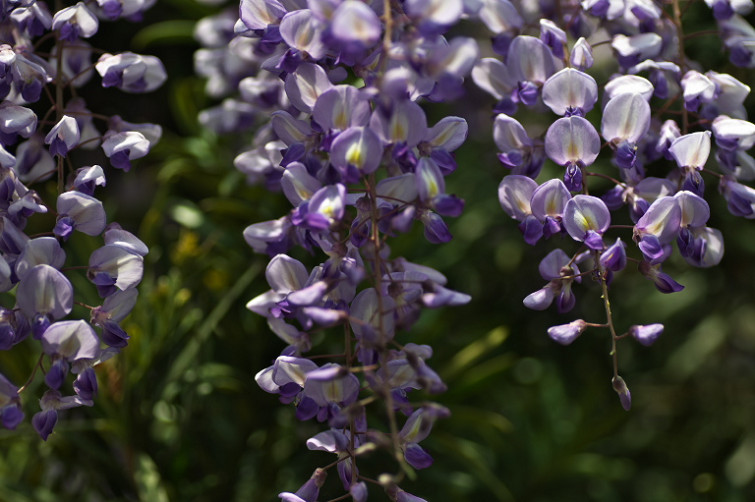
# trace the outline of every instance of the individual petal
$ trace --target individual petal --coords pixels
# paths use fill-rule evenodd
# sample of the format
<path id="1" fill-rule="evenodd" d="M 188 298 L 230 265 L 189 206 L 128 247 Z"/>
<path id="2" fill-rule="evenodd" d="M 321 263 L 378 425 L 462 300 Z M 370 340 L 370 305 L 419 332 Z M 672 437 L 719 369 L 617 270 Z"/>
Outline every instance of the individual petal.
<path id="1" fill-rule="evenodd" d="M 621 75 L 611 79 L 605 86 L 605 95 L 609 100 L 622 94 L 639 94 L 648 102 L 653 95 L 654 91 L 654 85 L 648 80 L 642 77 L 635 75 Z"/>
<path id="2" fill-rule="evenodd" d="M 304 62 L 299 65 L 294 72 L 289 73 L 286 77 L 285 84 L 285 89 L 287 97 L 296 108 L 303 112 L 310 113 L 318 98 L 322 94 L 333 87 L 324 69 L 320 66 L 312 63 Z"/>
<path id="3" fill-rule="evenodd" d="M 633 93 L 623 93 L 612 98 L 604 107 L 601 128 L 601 133 L 604 139 L 615 144 L 625 141 L 636 144 L 645 134 L 649 127 L 651 114 L 649 105 L 642 95 Z"/>
<path id="4" fill-rule="evenodd" d="M 578 194 L 567 202 L 564 212 L 563 223 L 566 230 L 573 239 L 580 241 L 586 241 L 591 236 L 590 232 L 602 235 L 611 223 L 610 213 L 604 202 L 600 198 L 588 195 Z"/>
<path id="5" fill-rule="evenodd" d="M 673 141 L 668 149 L 668 151 L 677 163 L 680 168 L 693 168 L 699 171 L 703 169 L 710 153 L 711 143 L 710 139 L 711 135 L 711 131 L 701 131 L 684 135 L 677 138 Z"/>
<path id="6" fill-rule="evenodd" d="M 615 35 L 612 40 L 611 45 L 618 55 L 619 63 L 625 67 L 634 65 L 645 59 L 651 59 L 659 54 L 661 50 L 663 41 L 662 37 L 656 33 L 651 32 L 628 36 L 621 34 Z"/>
<path id="7" fill-rule="evenodd" d="M 268 283 L 275 292 L 282 294 L 287 294 L 302 288 L 307 281 L 308 275 L 307 270 L 301 262 L 284 254 L 278 254 L 269 263 L 266 269 L 265 275 Z"/>
<path id="8" fill-rule="evenodd" d="M 326 52 L 326 47 L 322 39 L 324 27 L 320 20 L 308 9 L 300 9 L 286 14 L 281 21 L 280 26 L 280 34 L 282 38 L 291 48 L 296 49 L 309 55 L 312 59 L 317 60 L 325 56 Z"/>
<path id="9" fill-rule="evenodd" d="M 98 29 L 98 19 L 87 7 L 83 2 L 78 2 L 76 5 L 62 9 L 53 16 L 52 23 L 52 30 L 59 30 L 61 38 L 74 43 L 78 38 L 88 38 L 94 35 Z"/>
<path id="10" fill-rule="evenodd" d="M 239 16 L 243 24 L 251 30 L 264 30 L 270 25 L 277 25 L 287 12 L 285 8 L 278 0 L 241 0 L 239 8 Z"/>
<path id="11" fill-rule="evenodd" d="M 628 412 L 631 407 L 631 394 L 624 380 L 621 376 L 615 376 L 612 380 L 612 386 L 619 396 L 622 407 Z"/>
<path id="12" fill-rule="evenodd" d="M 70 191 L 60 194 L 57 200 L 57 209 L 59 221 L 62 219 L 69 219 L 73 229 L 92 236 L 96 236 L 104 231 L 106 224 L 106 215 L 101 201 L 89 195 L 76 191 Z"/>
<path id="13" fill-rule="evenodd" d="M 448 116 L 442 119 L 434 126 L 429 131 L 426 141 L 435 148 L 440 148 L 450 152 L 454 150 L 463 144 L 467 137 L 468 127 L 466 120 L 460 117 Z"/>
<path id="14" fill-rule="evenodd" d="M 345 169 L 349 165 L 355 167 L 363 174 L 368 174 L 373 172 L 379 167 L 382 160 L 383 146 L 377 134 L 367 127 L 350 127 L 337 136 L 331 147 L 331 162 L 337 167 Z"/>
<path id="15" fill-rule="evenodd" d="M 694 70 L 689 70 L 681 80 L 685 107 L 690 111 L 696 111 L 699 107 L 701 103 L 705 103 L 713 101 L 716 95 L 716 86 L 708 77 Z"/>
<path id="16" fill-rule="evenodd" d="M 110 286 L 121 290 L 125 290 L 134 287 L 141 281 L 143 274 L 143 257 L 117 245 L 106 245 L 97 249 L 90 255 L 88 275 L 89 279 L 99 286 L 105 287 Z M 108 292 L 109 294 L 115 293 L 114 289 Z"/>
<path id="17" fill-rule="evenodd" d="M 66 254 L 61 247 L 58 241 L 53 237 L 39 237 L 28 241 L 24 249 L 15 262 L 15 271 L 18 278 L 23 279 L 29 271 L 38 265 L 46 264 L 56 269 L 60 269 L 65 262 Z"/>
<path id="18" fill-rule="evenodd" d="M 580 116 L 571 116 L 558 119 L 549 127 L 545 137 L 545 152 L 551 159 L 559 165 L 590 165 L 595 161 L 600 151 L 601 143 L 599 135 L 590 122 Z"/>
<path id="19" fill-rule="evenodd" d="M 376 109 L 370 119 L 370 128 L 374 129 L 385 144 L 404 144 L 410 148 L 415 146 L 427 136 L 427 120 L 424 112 L 418 104 L 412 101 L 405 100 L 394 104 L 390 110 Z"/>
<path id="20" fill-rule="evenodd" d="M 530 202 L 534 192 L 538 186 L 536 182 L 528 177 L 520 175 L 510 175 L 503 178 L 498 189 L 498 195 L 499 201 L 504 211 L 511 217 L 518 221 L 524 221 L 527 215 L 532 214 Z"/>
<path id="21" fill-rule="evenodd" d="M 652 345 L 664 330 L 663 324 L 655 323 L 657 324 L 643 325 L 634 325 L 629 328 L 628 334 L 634 338 L 643 345 L 648 346 Z"/>
<path id="22" fill-rule="evenodd" d="M 583 319 L 579 319 L 567 324 L 555 326 L 548 328 L 548 335 L 555 341 L 563 345 L 567 345 L 572 343 L 587 327 L 587 323 Z"/>
<path id="23" fill-rule="evenodd" d="M 556 61 L 548 46 L 539 39 L 531 36 L 519 35 L 511 42 L 506 59 L 506 65 L 514 77 L 518 82 L 531 82 L 537 84 L 542 84 L 556 71 Z"/>
<path id="24" fill-rule="evenodd" d="M 518 32 L 524 26 L 524 20 L 513 3 L 508 0 L 483 0 L 483 4 L 479 12 L 479 18 L 488 28 L 493 34 L 512 33 Z"/>
<path id="25" fill-rule="evenodd" d="M 337 85 L 319 95 L 313 108 L 313 117 L 323 130 L 344 130 L 351 126 L 365 126 L 370 119 L 370 108 L 368 99 L 365 93 L 350 85 Z"/>
<path id="26" fill-rule="evenodd" d="M 45 143 L 50 145 L 50 151 L 51 155 L 58 155 L 64 158 L 69 150 L 77 146 L 80 140 L 80 132 L 76 120 L 72 117 L 64 115 L 62 119 L 53 127 L 45 138 Z"/>
<path id="27" fill-rule="evenodd" d="M 620 238 L 617 238 L 616 242 L 605 250 L 600 256 L 599 260 L 600 264 L 604 269 L 616 272 L 623 270 L 627 264 L 626 245 Z"/>
<path id="28" fill-rule="evenodd" d="M 562 181 L 558 179 L 551 179 L 536 188 L 531 196 L 530 203 L 532 213 L 541 221 L 545 221 L 546 217 L 549 217 L 560 220 L 562 216 L 567 202 L 572 196 Z"/>
<path id="29" fill-rule="evenodd" d="M 592 109 L 598 98 L 598 88 L 595 79 L 589 75 L 573 68 L 564 68 L 550 77 L 543 85 L 542 92 L 543 103 L 555 113 L 560 116 L 577 114 L 583 116 Z"/>
<path id="30" fill-rule="evenodd" d="M 570 54 L 570 62 L 571 66 L 579 70 L 583 71 L 591 67 L 594 61 L 591 45 L 586 41 L 584 37 L 580 37 L 575 43 Z"/>
<path id="31" fill-rule="evenodd" d="M 42 335 L 41 341 L 45 354 L 59 356 L 71 362 L 82 359 L 95 359 L 99 354 L 100 348 L 99 339 L 91 326 L 83 320 L 75 320 L 73 321 L 62 321 L 51 324 Z"/>
<path id="32" fill-rule="evenodd" d="M 121 132 L 107 135 L 102 144 L 103 151 L 110 160 L 114 167 L 128 171 L 132 165 L 129 161 L 143 157 L 148 153 L 151 145 L 149 141 L 142 133 L 133 131 Z"/>
<path id="33" fill-rule="evenodd" d="M 681 221 L 681 209 L 676 198 L 668 196 L 657 198 L 635 225 L 635 232 L 639 235 L 649 234 L 657 237 L 661 244 L 666 244 L 671 242 L 675 238 L 678 233 Z"/>
<path id="34" fill-rule="evenodd" d="M 477 62 L 472 70 L 472 78 L 476 85 L 499 100 L 509 96 L 513 90 L 517 88 L 517 82 L 509 71 L 505 64 L 494 58 L 482 58 Z"/>
<path id="35" fill-rule="evenodd" d="M 676 193 L 674 197 L 678 202 L 681 212 L 680 227 L 701 227 L 706 224 L 710 216 L 710 208 L 707 202 L 701 197 L 691 192 L 682 190 Z"/>
<path id="36" fill-rule="evenodd" d="M 47 264 L 39 264 L 30 269 L 19 284 L 16 295 L 17 305 L 30 320 L 37 314 L 48 314 L 54 319 L 64 318 L 73 308 L 73 287 L 67 278 L 59 271 Z"/>
<path id="37" fill-rule="evenodd" d="M 364 2 L 357 0 L 345 0 L 337 7 L 333 13 L 331 21 L 330 30 L 335 38 L 341 42 L 352 43 L 358 42 L 366 47 L 371 47 L 379 40 L 382 30 L 380 21 L 374 10 Z"/>
<path id="38" fill-rule="evenodd" d="M 304 383 L 304 394 L 312 399 L 320 406 L 327 406 L 332 403 L 342 406 L 347 405 L 355 401 L 359 393 L 360 383 L 358 378 L 344 367 L 334 363 L 329 363 L 321 367 L 306 374 L 306 379 Z"/>

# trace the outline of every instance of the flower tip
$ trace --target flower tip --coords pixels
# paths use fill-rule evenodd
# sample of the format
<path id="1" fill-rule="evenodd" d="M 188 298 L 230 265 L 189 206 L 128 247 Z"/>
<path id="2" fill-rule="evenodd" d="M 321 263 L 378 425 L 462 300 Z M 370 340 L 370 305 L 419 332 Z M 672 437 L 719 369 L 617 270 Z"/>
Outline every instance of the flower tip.
<path id="1" fill-rule="evenodd" d="M 615 376 L 612 380 L 612 386 L 619 396 L 620 402 L 625 411 L 629 411 L 631 407 L 631 393 L 623 378 L 620 376 Z"/>

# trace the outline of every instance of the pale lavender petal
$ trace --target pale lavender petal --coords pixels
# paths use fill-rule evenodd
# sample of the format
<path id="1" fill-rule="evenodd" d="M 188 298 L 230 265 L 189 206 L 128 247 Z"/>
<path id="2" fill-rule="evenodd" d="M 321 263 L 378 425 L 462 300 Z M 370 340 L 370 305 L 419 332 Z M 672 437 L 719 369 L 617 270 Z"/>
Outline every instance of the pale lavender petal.
<path id="1" fill-rule="evenodd" d="M 590 122 L 579 116 L 558 118 L 549 128 L 545 137 L 545 151 L 550 158 L 559 165 L 580 164 L 587 166 L 594 162 L 600 151 L 601 143 L 599 135 Z"/>
<path id="2" fill-rule="evenodd" d="M 674 195 L 681 210 L 680 212 L 681 216 L 680 223 L 681 227 L 701 227 L 706 224 L 710 216 L 710 208 L 707 202 L 699 196 L 689 191 L 680 191 Z"/>
<path id="3" fill-rule="evenodd" d="M 263 30 L 272 24 L 278 24 L 283 17 L 288 12 L 278 0 L 241 0 L 239 10 L 239 16 L 242 22 L 251 30 Z"/>
<path id="4" fill-rule="evenodd" d="M 73 288 L 70 282 L 61 272 L 46 264 L 40 264 L 28 271 L 20 282 L 16 294 L 17 305 L 30 320 L 37 314 L 49 314 L 55 319 L 61 319 L 71 312 L 73 305 Z"/>
<path id="5" fill-rule="evenodd" d="M 449 116 L 443 118 L 434 126 L 429 131 L 426 141 L 436 148 L 441 148 L 447 151 L 452 151 L 461 146 L 467 137 L 468 127 L 466 120 L 459 117 Z"/>
<path id="6" fill-rule="evenodd" d="M 564 212 L 563 223 L 565 228 L 571 237 L 579 241 L 585 240 L 589 231 L 591 231 L 601 234 L 607 229 L 610 224 L 610 213 L 604 202 L 600 198 L 588 195 L 578 194 L 567 202 Z"/>
<path id="7" fill-rule="evenodd" d="M 335 167 L 343 168 L 354 166 L 363 174 L 373 173 L 381 164 L 383 153 L 383 146 L 379 137 L 368 127 L 350 127 L 338 135 L 331 146 L 331 161 Z"/>
<path id="8" fill-rule="evenodd" d="M 308 9 L 300 9 L 286 14 L 280 22 L 280 34 L 284 41 L 291 47 L 300 51 L 307 53 L 312 59 L 317 60 L 325 56 L 326 52 L 326 47 L 323 42 L 322 37 L 324 30 L 324 26 L 316 16 Z"/>
<path id="9" fill-rule="evenodd" d="M 314 193 L 321 188 L 321 184 L 317 179 L 310 175 L 306 167 L 299 162 L 293 162 L 287 165 L 281 180 L 281 187 L 284 194 L 295 208 L 304 201 L 309 200 Z"/>
<path id="10" fill-rule="evenodd" d="M 336 39 L 347 43 L 354 42 L 358 42 L 367 47 L 371 47 L 379 40 L 382 30 L 380 21 L 376 13 L 365 3 L 359 0 L 346 0 L 337 7 L 332 16 L 330 29 Z"/>
<path id="11" fill-rule="evenodd" d="M 81 359 L 94 359 L 98 356 L 100 349 L 100 342 L 93 328 L 86 322 L 82 320 L 62 321 L 51 324 L 44 332 L 41 339 L 43 350 L 49 355 L 56 355 L 64 358 L 69 361 L 75 361 Z"/>
<path id="12" fill-rule="evenodd" d="M 324 69 L 319 65 L 305 62 L 300 64 L 294 72 L 287 74 L 285 82 L 285 89 L 287 97 L 296 108 L 304 112 L 310 113 L 320 95 L 333 87 Z"/>
<path id="13" fill-rule="evenodd" d="M 538 84 L 544 83 L 556 70 L 556 61 L 549 48 L 539 38 L 523 35 L 515 37 L 510 46 L 506 60 L 506 65 L 514 77 L 519 82 L 530 82 Z"/>
<path id="14" fill-rule="evenodd" d="M 66 216 L 72 219 L 74 223 L 74 229 L 90 236 L 96 236 L 102 233 L 106 225 L 106 215 L 101 201 L 89 195 L 76 191 L 70 191 L 60 194 L 57 200 L 57 210 L 59 218 Z"/>
<path id="15" fill-rule="evenodd" d="M 65 262 L 66 254 L 61 247 L 58 241 L 53 237 L 39 237 L 28 241 L 23 251 L 16 261 L 15 266 L 16 275 L 19 279 L 23 279 L 30 270 L 37 265 L 46 264 L 56 269 L 60 269 Z"/>
<path id="16" fill-rule="evenodd" d="M 645 100 L 649 101 L 654 92 L 654 87 L 650 81 L 642 77 L 635 75 L 622 75 L 612 78 L 604 87 L 605 91 L 605 95 L 609 100 L 621 94 L 640 94 Z"/>
<path id="17" fill-rule="evenodd" d="M 616 144 L 626 141 L 636 143 L 644 136 L 648 129 L 650 124 L 651 113 L 649 105 L 641 94 L 622 93 L 611 99 L 604 108 L 601 126 L 601 132 L 604 139 Z"/>
<path id="18" fill-rule="evenodd" d="M 503 178 L 499 185 L 498 192 L 499 201 L 504 211 L 511 217 L 518 221 L 523 221 L 527 215 L 532 214 L 530 203 L 533 193 L 538 186 L 536 182 L 528 177 L 520 175 L 510 175 Z"/>
<path id="19" fill-rule="evenodd" d="M 510 95 L 513 89 L 517 88 L 517 82 L 509 71 L 505 64 L 494 58 L 483 58 L 472 68 L 472 78 L 476 85 L 499 100 Z"/>
<path id="20" fill-rule="evenodd" d="M 268 283 L 275 292 L 282 294 L 287 294 L 291 292 L 302 288 L 306 282 L 309 274 L 303 264 L 299 261 L 284 254 L 279 254 L 271 259 L 266 269 L 265 275 Z"/>
<path id="21" fill-rule="evenodd" d="M 579 115 L 583 116 L 592 109 L 598 98 L 598 88 L 595 79 L 589 75 L 573 68 L 564 68 L 550 77 L 544 84 L 542 90 L 542 100 L 552 111 L 558 115 L 572 114 L 578 111 Z"/>
<path id="22" fill-rule="evenodd" d="M 672 241 L 678 233 L 681 221 L 681 209 L 676 198 L 669 196 L 664 196 L 655 200 L 644 214 L 637 222 L 635 226 L 635 232 L 642 234 L 648 234 L 657 237 L 661 244 L 666 244 Z"/>
<path id="23" fill-rule="evenodd" d="M 337 85 L 319 95 L 313 108 L 313 116 L 316 122 L 325 130 L 344 130 L 351 126 L 367 126 L 371 112 L 367 95 L 351 85 Z"/>
<path id="24" fill-rule="evenodd" d="M 677 163 L 680 168 L 694 168 L 698 170 L 703 169 L 710 153 L 711 143 L 710 139 L 711 135 L 711 131 L 701 131 L 677 137 L 672 143 L 668 150 Z"/>
<path id="25" fill-rule="evenodd" d="M 539 186 L 532 194 L 530 204 L 532 213 L 542 221 L 548 216 L 555 218 L 561 218 L 563 214 L 567 201 L 571 198 L 571 194 L 560 179 L 551 179 Z"/>

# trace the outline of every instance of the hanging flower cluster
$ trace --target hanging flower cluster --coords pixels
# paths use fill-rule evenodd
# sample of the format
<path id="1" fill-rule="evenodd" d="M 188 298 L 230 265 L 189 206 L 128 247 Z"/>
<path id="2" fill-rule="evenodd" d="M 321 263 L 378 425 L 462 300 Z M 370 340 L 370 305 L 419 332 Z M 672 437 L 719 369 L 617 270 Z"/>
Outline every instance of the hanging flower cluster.
<path id="1" fill-rule="evenodd" d="M 561 248 L 554 249 L 541 261 L 539 271 L 547 285 L 523 299 L 526 307 L 542 311 L 554 303 L 560 313 L 570 312 L 577 301 L 572 287 L 591 277 L 600 284 L 606 315 L 606 322 L 575 321 L 548 329 L 549 336 L 559 343 L 569 344 L 590 326 L 610 330 L 614 387 L 625 410 L 631 408 L 631 392 L 618 372 L 617 341 L 627 336 L 649 346 L 664 331 L 661 324 L 632 325 L 622 334 L 612 316 L 609 297 L 615 275 L 631 263 L 663 293 L 676 293 L 684 288 L 661 268 L 675 249 L 691 266 L 710 267 L 720 263 L 724 250 L 721 231 L 706 226 L 711 212 L 706 197 L 704 176 L 717 182 L 732 214 L 755 219 L 755 190 L 741 182 L 755 180 L 755 161 L 747 152 L 755 143 L 755 125 L 747 120 L 743 103 L 751 88 L 730 75 L 710 70 L 704 73 L 685 55 L 683 13 L 678 0 L 659 6 L 656 2 L 599 0 L 553 2 L 554 9 L 525 10 L 519 2 L 485 2 L 479 16 L 494 33 L 492 47 L 498 57 L 482 58 L 471 73 L 477 85 L 498 100 L 493 131 L 501 162 L 511 171 L 499 185 L 499 200 L 505 212 L 518 222 L 525 241 L 532 245 L 559 235 Z M 752 29 L 740 15 L 752 10 L 752 2 L 707 1 L 719 25 L 721 37 L 735 65 L 753 67 Z M 594 62 L 592 46 L 610 44 L 617 70 L 602 87 L 602 103 L 597 81 L 588 73 Z M 537 111 L 552 112 L 551 124 L 542 136 L 532 136 L 514 115 L 524 105 L 523 118 Z M 547 158 L 563 168 L 563 178 L 535 182 Z M 598 195 L 590 185 L 604 186 L 607 179 L 614 187 Z M 613 223 L 628 209 L 631 226 Z"/>
<path id="2" fill-rule="evenodd" d="M 346 494 L 359 502 L 367 499 L 369 482 L 380 486 L 393 501 L 421 500 L 398 487 L 407 473 L 430 466 L 433 458 L 419 443 L 427 437 L 437 419 L 448 415 L 448 409 L 424 399 L 419 391 L 439 393 L 447 388 L 428 364 L 433 348 L 406 341 L 406 335 L 423 309 L 466 304 L 469 296 L 446 288 L 446 279 L 440 272 L 391 254 L 389 239 L 421 224 L 427 241 L 441 244 L 453 239 L 444 219 L 462 214 L 463 200 L 446 192 L 445 178 L 457 169 L 453 153 L 467 138 L 467 122 L 451 115 L 429 125 L 420 101 L 458 98 L 464 81 L 479 56 L 476 42 L 469 38 L 444 36 L 448 28 L 470 13 L 462 1 L 365 2 L 358 0 L 294 2 L 271 0 L 242 0 L 238 12 L 229 12 L 200 21 L 195 34 L 205 47 L 195 55 L 197 72 L 208 77 L 207 93 L 226 100 L 199 115 L 202 124 L 220 133 L 257 125 L 250 148 L 237 156 L 235 165 L 249 180 L 283 192 L 292 209 L 280 218 L 251 225 L 243 233 L 253 250 L 271 256 L 265 275 L 271 289 L 251 300 L 246 307 L 267 319 L 270 329 L 287 344 L 277 359 L 255 376 L 260 388 L 295 406 L 298 419 L 322 422 L 328 428 L 307 441 L 307 447 L 336 455 L 295 493 L 281 493 L 282 500 L 314 502 L 329 470 L 335 466 Z M 377 476 L 363 476 L 358 458 L 378 449 L 389 451 L 397 467 Z M 341 342 L 338 354 L 325 357 L 320 346 L 313 346 L 311 334 L 324 330 Z M 295 246 L 308 250 L 316 260 L 310 266 L 288 254 Z"/>
<path id="3" fill-rule="evenodd" d="M 76 151 L 101 149 L 114 168 L 128 171 L 132 160 L 143 157 L 160 138 L 161 128 L 154 124 L 131 124 L 118 116 L 108 117 L 91 112 L 77 90 L 99 73 L 103 87 L 114 87 L 129 93 L 148 92 L 160 86 L 167 77 L 159 59 L 131 53 L 103 54 L 95 60 L 95 49 L 86 41 L 98 32 L 100 22 L 121 19 L 138 20 L 155 0 L 102 0 L 78 3 L 53 11 L 46 1 L 8 0 L 0 8 L 0 232 L 0 292 L 10 292 L 13 303 L 0 306 L 0 350 L 9 350 L 29 337 L 41 354 L 29 381 L 20 388 L 0 372 L 0 424 L 12 430 L 24 419 L 22 397 L 30 397 L 23 392 L 40 369 L 47 389 L 39 400 L 41 408 L 30 421 L 41 437 L 46 440 L 56 424 L 59 410 L 80 406 L 92 406 L 98 388 L 94 367 L 127 345 L 129 336 L 119 324 L 134 307 L 147 248 L 138 238 L 114 222 L 108 222 L 102 201 L 95 196 L 98 187 L 105 186 L 107 169 L 99 165 L 83 166 L 76 163 Z M 64 247 L 78 233 L 100 238 L 100 246 L 90 254 L 88 264 L 70 263 Z M 75 291 L 70 276 L 84 273 L 101 297 L 101 305 L 87 306 L 88 291 Z M 57 201 L 45 201 L 32 186 L 46 182 L 57 183 Z M 76 304 L 89 311 L 89 319 L 77 319 L 73 311 Z M 28 233 L 26 224 L 34 218 L 33 228 L 42 228 L 42 232 Z M 44 215 L 48 214 L 49 227 L 44 230 Z"/>

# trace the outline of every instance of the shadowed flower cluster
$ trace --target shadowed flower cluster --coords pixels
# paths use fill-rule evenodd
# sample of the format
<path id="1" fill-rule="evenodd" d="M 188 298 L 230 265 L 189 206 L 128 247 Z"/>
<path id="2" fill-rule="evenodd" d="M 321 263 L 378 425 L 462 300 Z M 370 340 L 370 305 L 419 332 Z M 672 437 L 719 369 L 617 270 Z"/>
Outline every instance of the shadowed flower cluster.
<path id="1" fill-rule="evenodd" d="M 23 418 L 22 396 L 27 385 L 41 368 L 47 389 L 39 401 L 41 409 L 30 422 L 43 439 L 47 439 L 56 424 L 59 410 L 80 406 L 92 406 L 98 387 L 94 367 L 127 345 L 128 335 L 119 324 L 134 307 L 147 248 L 138 238 L 114 222 L 108 222 L 103 202 L 96 196 L 97 188 L 106 185 L 107 168 L 77 164 L 75 151 L 101 149 L 114 168 L 128 171 L 133 160 L 145 155 L 161 136 L 161 127 L 150 124 L 132 124 L 117 116 L 105 118 L 103 124 L 95 124 L 95 116 L 75 91 L 99 73 L 103 87 L 115 87 L 125 92 L 147 92 L 160 86 L 166 79 L 165 69 L 157 58 L 130 53 L 104 54 L 95 60 L 95 50 L 86 40 L 98 32 L 99 22 L 120 19 L 138 19 L 155 1 L 141 0 L 101 0 L 51 8 L 46 1 L 8 1 L 0 6 L 0 30 L 3 34 L 0 57 L 0 185 L 0 291 L 12 293 L 16 303 L 0 307 L 0 350 L 9 350 L 27 339 L 38 347 L 40 357 L 28 382 L 20 388 L 0 373 L 0 421 L 6 428 L 15 428 Z M 77 233 L 98 238 L 98 247 L 90 254 L 88 264 L 71 263 L 64 247 L 69 240 L 78 240 Z M 55 215 L 44 233 L 27 233 L 27 222 L 38 215 Z M 57 200 L 46 202 L 32 186 L 50 180 L 57 183 Z M 92 291 L 75 290 L 71 276 L 83 273 L 92 284 Z M 75 319 L 74 304 L 84 306 L 90 313 L 89 319 Z M 90 307 L 86 302 L 96 290 L 102 304 Z M 38 43 L 50 50 L 35 52 Z"/>

